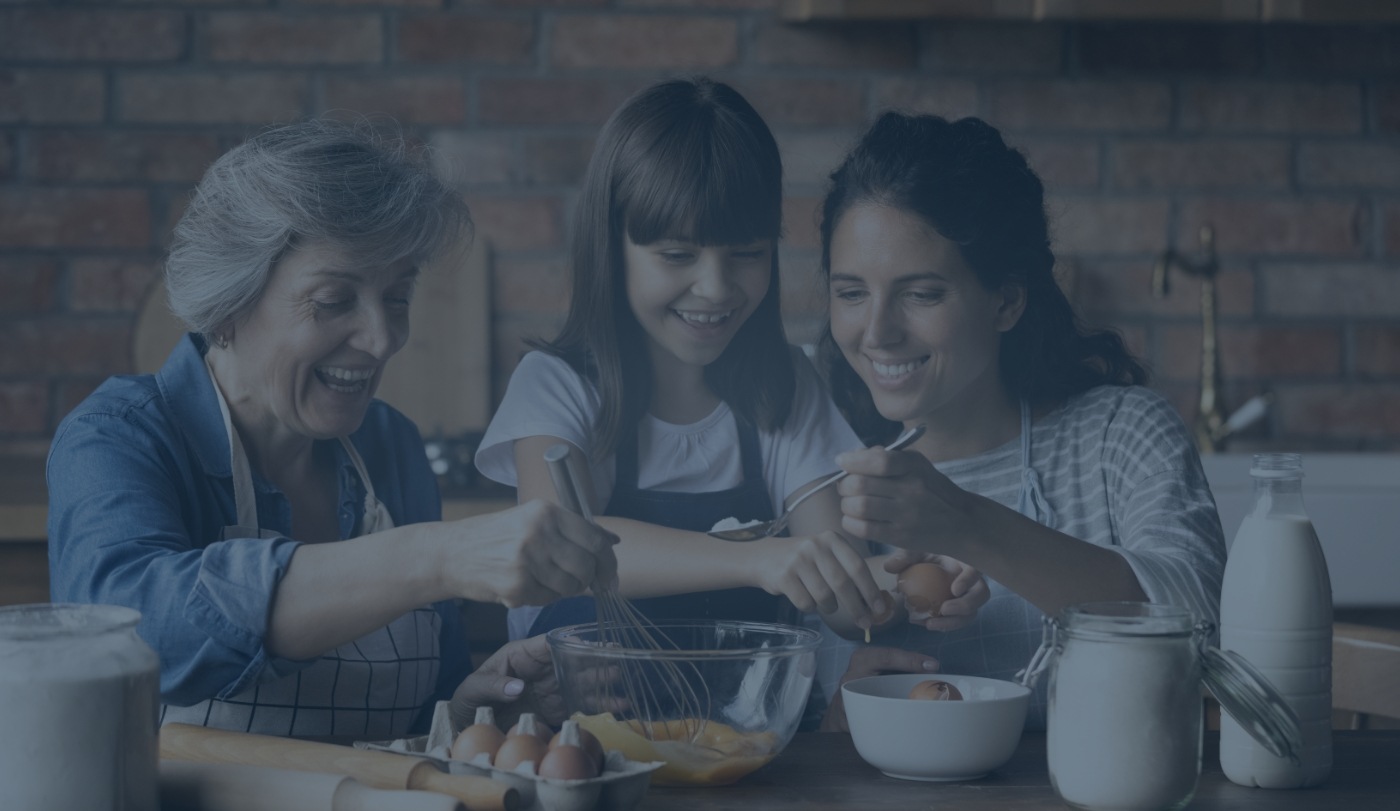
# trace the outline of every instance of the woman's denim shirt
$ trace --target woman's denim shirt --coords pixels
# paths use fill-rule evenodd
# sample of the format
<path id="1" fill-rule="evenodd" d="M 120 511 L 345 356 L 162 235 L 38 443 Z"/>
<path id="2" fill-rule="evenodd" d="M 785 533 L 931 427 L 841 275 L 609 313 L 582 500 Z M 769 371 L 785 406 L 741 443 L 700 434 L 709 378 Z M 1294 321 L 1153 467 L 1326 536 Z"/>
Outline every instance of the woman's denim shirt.
<path id="1" fill-rule="evenodd" d="M 299 542 L 291 540 L 290 504 L 282 493 L 254 471 L 254 485 L 261 528 L 281 534 L 276 538 L 219 540 L 223 527 L 236 524 L 228 437 L 202 354 L 203 340 L 187 334 L 156 375 L 111 377 L 63 420 L 52 443 L 47 469 L 49 495 L 48 532 L 51 596 L 55 602 L 122 604 L 141 611 L 138 633 L 160 655 L 162 703 L 188 706 L 212 697 L 228 698 L 260 682 L 278 678 L 311 664 L 273 657 L 265 646 L 272 596 Z M 351 440 L 365 462 L 375 490 L 398 526 L 441 519 L 440 495 L 415 425 L 400 413 L 377 399 Z M 437 698 L 446 699 L 471 670 L 456 601 L 443 601 L 434 605 L 442 620 L 440 673 Z M 338 442 L 340 538 L 352 538 L 362 517 L 365 490 Z"/>

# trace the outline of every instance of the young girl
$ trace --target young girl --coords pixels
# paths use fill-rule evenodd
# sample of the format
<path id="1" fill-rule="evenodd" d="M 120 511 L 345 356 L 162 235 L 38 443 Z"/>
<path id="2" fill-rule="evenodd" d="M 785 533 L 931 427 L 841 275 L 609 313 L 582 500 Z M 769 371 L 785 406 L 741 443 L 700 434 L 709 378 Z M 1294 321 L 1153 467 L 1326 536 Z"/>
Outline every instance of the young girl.
<path id="1" fill-rule="evenodd" d="M 548 447 L 564 441 L 589 462 L 585 487 L 601 525 L 619 535 L 619 591 L 651 619 L 700 618 L 772 621 L 783 619 L 787 600 L 800 611 L 842 612 L 854 625 L 867 626 L 885 602 L 858 545 L 834 530 L 841 523 L 838 497 L 829 490 L 804 503 L 791 520 L 791 536 L 734 544 L 705 534 L 726 517 L 749 521 L 773 518 L 809 485 L 835 470 L 834 456 L 861 444 L 828 399 L 809 361 L 787 344 L 780 319 L 777 244 L 781 228 L 781 161 L 775 140 L 755 110 L 727 84 L 698 79 L 666 81 L 634 95 L 605 125 L 583 182 L 573 234 L 573 288 L 569 316 L 559 338 L 524 356 L 475 459 L 482 473 L 517 488 L 519 500 L 557 499 L 543 456 Z M 595 618 L 591 597 L 513 609 L 509 622 L 512 639 Z"/>

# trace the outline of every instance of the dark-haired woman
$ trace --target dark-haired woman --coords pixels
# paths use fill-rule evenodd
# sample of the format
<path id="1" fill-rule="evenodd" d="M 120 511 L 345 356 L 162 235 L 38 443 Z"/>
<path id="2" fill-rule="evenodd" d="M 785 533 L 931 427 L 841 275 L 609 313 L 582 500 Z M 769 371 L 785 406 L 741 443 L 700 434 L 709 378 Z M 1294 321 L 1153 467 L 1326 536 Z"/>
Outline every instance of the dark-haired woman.
<path id="1" fill-rule="evenodd" d="M 888 453 L 878 448 L 848 453 L 837 460 L 851 475 L 841 484 L 843 527 L 852 535 L 906 550 L 886 565 L 895 570 L 921 554 L 939 553 L 968 563 L 992 580 L 992 597 L 969 626 L 944 635 L 898 625 L 879 641 L 900 650 L 866 650 L 851 665 L 851 673 L 910 667 L 909 650 L 938 657 L 943 671 L 1008 678 L 1026 664 L 1041 639 L 1042 618 L 1069 605 L 1093 601 L 1148 600 L 1185 606 L 1203 620 L 1216 621 L 1225 550 L 1219 519 L 1190 435 L 1168 402 L 1143 386 L 1147 374 L 1114 333 L 1084 328 L 1055 281 L 1041 183 L 1019 152 L 1007 147 L 997 130 L 982 121 L 885 113 L 832 175 L 821 223 L 822 264 L 829 283 L 830 330 L 823 343 L 835 397 L 864 440 L 892 437 L 904 425 L 925 422 L 929 430 L 908 452 Z M 1043 689 L 1036 701 L 1031 723 L 1043 722 Z"/>

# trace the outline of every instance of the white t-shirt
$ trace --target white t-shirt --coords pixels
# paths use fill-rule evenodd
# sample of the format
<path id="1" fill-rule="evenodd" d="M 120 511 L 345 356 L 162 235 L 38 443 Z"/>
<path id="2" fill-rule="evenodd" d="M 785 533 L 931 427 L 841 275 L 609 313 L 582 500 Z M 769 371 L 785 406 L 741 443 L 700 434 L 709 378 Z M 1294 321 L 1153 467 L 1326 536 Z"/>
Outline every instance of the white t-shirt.
<path id="1" fill-rule="evenodd" d="M 592 436 L 600 399 L 595 388 L 562 359 L 542 351 L 528 352 L 513 373 L 505 397 L 488 427 L 474 460 L 479 471 L 490 479 L 514 487 L 517 483 L 513 441 L 532 436 L 554 436 L 572 443 L 587 456 L 599 505 L 606 505 L 615 487 L 615 457 L 596 458 Z M 763 474 L 775 511 L 798 489 L 837 470 L 835 456 L 862 445 L 830 399 L 810 361 L 795 347 L 792 352 L 796 371 L 796 390 L 787 424 L 778 432 L 758 430 Z M 646 414 L 638 426 L 638 488 L 688 493 L 711 492 L 735 487 L 743 481 L 737 423 L 728 405 L 721 403 L 711 414 L 693 424 L 675 425 Z M 538 610 L 512 609 L 508 623 L 512 640 L 524 635 Z"/>

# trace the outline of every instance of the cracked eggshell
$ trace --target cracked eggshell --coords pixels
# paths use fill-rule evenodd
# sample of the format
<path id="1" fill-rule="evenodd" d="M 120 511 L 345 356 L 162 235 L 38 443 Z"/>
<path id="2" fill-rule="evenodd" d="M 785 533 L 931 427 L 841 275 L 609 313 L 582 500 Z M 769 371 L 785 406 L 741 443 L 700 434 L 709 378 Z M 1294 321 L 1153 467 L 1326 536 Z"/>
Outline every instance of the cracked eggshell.
<path id="1" fill-rule="evenodd" d="M 909 691 L 907 698 L 917 700 L 954 701 L 961 701 L 963 696 L 956 686 L 948 682 L 930 679 L 918 683 Z"/>
<path id="2" fill-rule="evenodd" d="M 954 576 L 935 564 L 925 562 L 914 564 L 900 572 L 897 579 L 896 590 L 902 594 L 911 619 L 919 621 L 938 615 L 942 605 L 946 601 L 953 598 L 952 587 Z"/>

